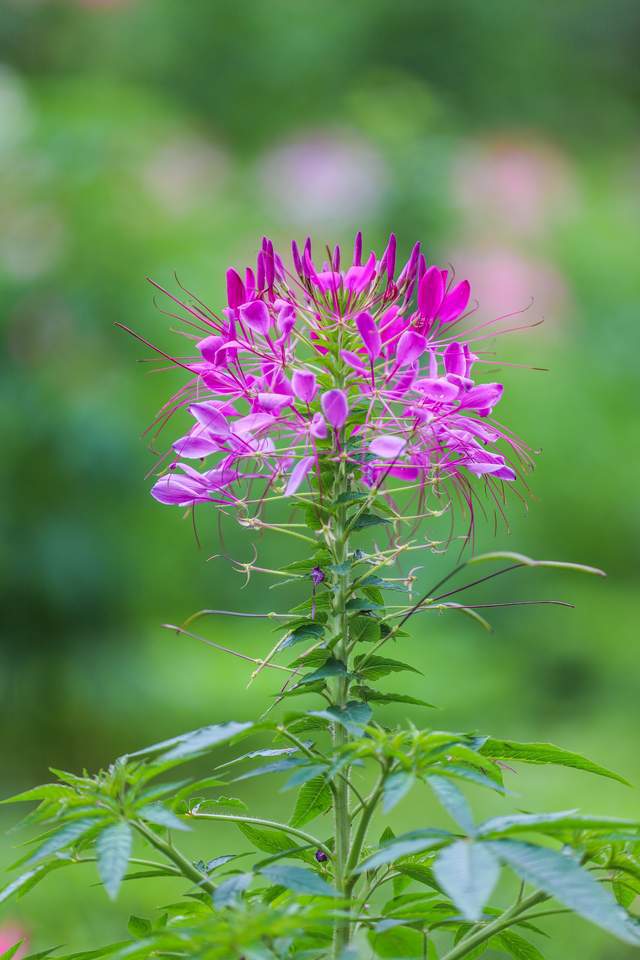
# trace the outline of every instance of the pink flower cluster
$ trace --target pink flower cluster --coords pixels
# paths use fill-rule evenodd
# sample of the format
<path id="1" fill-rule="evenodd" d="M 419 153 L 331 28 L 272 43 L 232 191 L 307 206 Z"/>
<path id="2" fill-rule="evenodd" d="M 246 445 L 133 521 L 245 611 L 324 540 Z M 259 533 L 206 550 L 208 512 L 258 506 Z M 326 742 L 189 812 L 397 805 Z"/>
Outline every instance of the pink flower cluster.
<path id="1" fill-rule="evenodd" d="M 357 234 L 351 265 L 343 267 L 340 247 L 328 251 L 320 269 L 314 264 L 310 239 L 301 250 L 293 242 L 291 271 L 268 239 L 263 240 L 255 269 L 227 272 L 227 306 L 219 316 L 198 301 L 194 305 L 173 298 L 185 311 L 194 355 L 173 360 L 190 375 L 189 381 L 162 410 L 158 422 L 164 423 L 175 411 L 186 410 L 192 420 L 188 432 L 174 443 L 169 468 L 156 482 L 151 493 L 161 503 L 185 506 L 201 502 L 230 506 L 244 504 L 251 481 L 259 482 L 262 494 L 271 491 L 293 496 L 306 482 L 319 483 L 322 458 L 343 459 L 355 478 L 369 488 L 393 478 L 421 487 L 453 481 L 471 498 L 470 475 L 483 478 L 489 484 L 516 479 L 516 465 L 528 459 L 523 446 L 491 417 L 504 389 L 500 383 L 477 384 L 471 374 L 480 357 L 470 348 L 474 337 L 461 331 L 469 312 L 469 282 L 455 282 L 446 269 L 428 265 L 418 243 L 396 276 L 396 240 L 392 234 L 383 255 L 362 256 L 362 236 Z"/>

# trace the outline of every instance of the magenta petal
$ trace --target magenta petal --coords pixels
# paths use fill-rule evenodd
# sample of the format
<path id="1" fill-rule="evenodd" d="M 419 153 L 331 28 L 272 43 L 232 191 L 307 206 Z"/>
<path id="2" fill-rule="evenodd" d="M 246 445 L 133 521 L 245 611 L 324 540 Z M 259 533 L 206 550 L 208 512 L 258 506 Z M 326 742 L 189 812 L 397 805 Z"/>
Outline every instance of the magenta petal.
<path id="1" fill-rule="evenodd" d="M 400 437 L 389 435 L 382 435 L 374 439 L 370 444 L 369 449 L 375 455 L 385 459 L 392 459 L 398 456 L 402 451 L 406 445 L 406 440 Z"/>
<path id="2" fill-rule="evenodd" d="M 330 425 L 336 429 L 340 429 L 345 423 L 349 409 L 346 393 L 338 388 L 327 392 L 322 395 L 321 402 L 322 409 L 326 418 Z"/>
<path id="3" fill-rule="evenodd" d="M 233 269 L 229 269 L 226 274 L 228 303 L 230 307 L 235 308 L 244 302 L 245 298 L 245 290 L 243 282 L 238 273 Z"/>
<path id="4" fill-rule="evenodd" d="M 458 284 L 446 295 L 442 304 L 438 312 L 439 319 L 444 323 L 453 321 L 459 317 L 465 310 L 468 304 L 470 296 L 470 285 L 468 281 L 464 280 Z"/>
<path id="5" fill-rule="evenodd" d="M 255 300 L 245 305 L 241 306 L 239 311 L 241 319 L 246 322 L 249 327 L 257 332 L 264 334 L 268 332 L 271 323 L 267 306 L 262 300 Z"/>
<path id="6" fill-rule="evenodd" d="M 313 372 L 306 370 L 297 370 L 293 372 L 292 383 L 293 390 L 297 398 L 303 402 L 310 403 L 313 399 L 317 390 L 316 377 Z"/>
<path id="7" fill-rule="evenodd" d="M 428 320 L 433 320 L 437 314 L 442 302 L 444 294 L 444 284 L 441 271 L 438 267 L 432 266 L 426 272 L 422 278 L 419 285 L 417 298 L 419 311 L 422 317 Z"/>
<path id="8" fill-rule="evenodd" d="M 190 459 L 197 459 L 205 457 L 214 452 L 220 449 L 220 445 L 217 441 L 206 436 L 186 436 L 176 441 L 172 445 L 178 456 Z"/>
<path id="9" fill-rule="evenodd" d="M 216 436 L 224 437 L 228 435 L 230 431 L 227 421 L 214 403 L 208 402 L 204 402 L 189 405 L 189 411 L 194 418 L 209 432 Z"/>
<path id="10" fill-rule="evenodd" d="M 258 402 L 263 410 L 269 411 L 277 414 L 287 406 L 291 404 L 292 400 L 291 396 L 287 394 L 276 393 L 272 392 L 260 392 L 258 395 Z"/>
<path id="11" fill-rule="evenodd" d="M 460 406 L 466 408 L 471 408 L 483 412 L 488 412 L 500 401 L 503 391 L 503 385 L 498 383 L 490 383 L 476 386 L 467 391 L 460 399 Z"/>
<path id="12" fill-rule="evenodd" d="M 151 494 L 158 502 L 168 505 L 184 506 L 208 499 L 204 483 L 195 480 L 176 473 L 172 471 L 159 479 L 151 490 Z"/>
<path id="13" fill-rule="evenodd" d="M 420 390 L 425 399 L 435 403 L 450 403 L 456 400 L 460 391 L 460 387 L 444 378 L 428 378 L 416 381 L 415 387 Z"/>
<path id="14" fill-rule="evenodd" d="M 427 341 L 425 337 L 413 330 L 406 330 L 398 340 L 396 355 L 396 365 L 400 367 L 413 362 L 423 354 L 427 347 Z"/>
<path id="15" fill-rule="evenodd" d="M 467 360 L 464 348 L 460 342 L 455 342 L 448 345 L 444 352 L 444 363 L 445 369 L 448 374 L 452 374 L 465 377 L 467 368 Z"/>
<path id="16" fill-rule="evenodd" d="M 367 375 L 368 371 L 362 359 L 356 354 L 351 351 L 343 350 L 340 353 L 341 358 L 350 366 L 359 373 L 363 375 Z"/>
<path id="17" fill-rule="evenodd" d="M 309 472 L 314 461 L 314 457 L 310 456 L 301 459 L 294 468 L 290 476 L 285 492 L 285 496 L 291 496 L 297 491 Z"/>
<path id="18" fill-rule="evenodd" d="M 361 312 L 356 319 L 356 324 L 361 337 L 371 360 L 376 360 L 380 354 L 381 350 L 381 337 L 376 323 L 370 313 L 366 312 Z"/>
<path id="19" fill-rule="evenodd" d="M 328 436 L 328 431 L 326 423 L 322 415 L 318 412 L 313 415 L 313 417 L 309 429 L 310 434 L 316 439 L 324 439 Z"/>

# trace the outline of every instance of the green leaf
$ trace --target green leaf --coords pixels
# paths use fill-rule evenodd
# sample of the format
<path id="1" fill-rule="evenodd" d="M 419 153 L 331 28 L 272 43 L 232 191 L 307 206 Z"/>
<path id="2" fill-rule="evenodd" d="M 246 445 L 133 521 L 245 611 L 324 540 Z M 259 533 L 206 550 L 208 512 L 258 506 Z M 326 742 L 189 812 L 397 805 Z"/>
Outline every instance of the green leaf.
<path id="1" fill-rule="evenodd" d="M 326 660 L 324 664 L 316 670 L 304 676 L 296 685 L 297 687 L 313 683 L 319 680 L 323 680 L 330 677 L 343 676 L 346 674 L 346 668 L 344 662 L 331 657 Z"/>
<path id="2" fill-rule="evenodd" d="M 302 623 L 297 626 L 287 634 L 279 646 L 279 650 L 281 651 L 301 642 L 308 642 L 313 643 L 318 641 L 323 637 L 325 630 L 324 626 L 316 621 L 309 620 Z"/>
<path id="3" fill-rule="evenodd" d="M 389 776 L 385 781 L 383 789 L 383 806 L 384 812 L 389 812 L 408 793 L 415 783 L 415 774 L 405 771 L 396 771 Z"/>
<path id="4" fill-rule="evenodd" d="M 365 511 L 357 517 L 351 528 L 354 531 L 360 531 L 378 525 L 386 525 L 390 523 L 388 519 L 370 512 Z"/>
<path id="5" fill-rule="evenodd" d="M 544 960 L 543 956 L 537 947 L 513 931 L 505 930 L 490 942 L 496 941 L 507 952 L 517 960 Z"/>
<path id="6" fill-rule="evenodd" d="M 143 807 L 138 811 L 138 815 L 143 819 L 151 823 L 171 829 L 188 832 L 191 828 L 182 820 L 171 811 L 159 803 L 153 803 Z"/>
<path id="7" fill-rule="evenodd" d="M 292 826 L 299 827 L 309 822 L 318 816 L 327 812 L 331 805 L 332 799 L 332 792 L 329 784 L 323 776 L 318 776 L 305 783 L 298 795 L 293 815 L 290 822 Z"/>
<path id="8" fill-rule="evenodd" d="M 463 830 L 470 835 L 474 835 L 475 827 L 471 810 L 464 796 L 453 783 L 444 777 L 431 775 L 426 779 L 442 805 Z"/>
<path id="9" fill-rule="evenodd" d="M 17 941 L 11 946 L 0 954 L 0 960 L 12 960 L 12 959 L 25 942 L 23 937 Z"/>
<path id="10" fill-rule="evenodd" d="M 487 842 L 495 855 L 514 870 L 523 880 L 542 890 L 578 914 L 628 943 L 640 946 L 640 926 L 616 902 L 610 893 L 589 873 L 580 866 L 572 855 L 558 852 L 549 848 L 508 839 Z"/>
<path id="11" fill-rule="evenodd" d="M 434 828 L 415 831 L 397 837 L 390 843 L 386 844 L 360 864 L 354 872 L 359 873 L 377 868 L 405 857 L 440 846 L 452 838 L 452 833 Z"/>
<path id="12" fill-rule="evenodd" d="M 466 919 L 476 922 L 481 918 L 484 907 L 492 893 L 498 879 L 500 871 L 499 863 L 489 847 L 466 840 L 459 840 L 442 850 L 435 861 L 434 868 L 434 875 L 438 883 L 451 899 Z"/>
<path id="13" fill-rule="evenodd" d="M 348 613 L 367 613 L 382 609 L 383 609 L 385 605 L 373 599 L 367 599 L 358 597 L 347 600 L 346 609 Z"/>
<path id="14" fill-rule="evenodd" d="M 501 794 L 507 794 L 510 792 L 494 779 L 477 769 L 457 764 L 448 764 L 445 766 L 438 765 L 433 768 L 439 775 L 462 779 L 478 785 L 495 791 Z"/>
<path id="15" fill-rule="evenodd" d="M 435 890 L 439 890 L 439 887 L 431 868 L 422 863 L 409 861 L 409 862 L 396 865 L 397 871 L 407 877 L 425 885 Z"/>
<path id="16" fill-rule="evenodd" d="M 496 817 L 488 820 L 479 825 L 477 832 L 479 836 L 496 835 L 508 835 L 516 833 L 536 831 L 542 833 L 553 834 L 570 830 L 609 831 L 613 829 L 623 829 L 640 830 L 640 822 L 631 820 L 609 817 L 598 817 L 582 816 L 574 810 L 543 814 L 519 814 Z"/>
<path id="17" fill-rule="evenodd" d="M 398 960 L 398 958 L 421 958 L 425 956 L 425 939 L 422 933 L 410 927 L 401 925 L 395 925 L 379 931 L 371 931 L 367 936 L 376 956 L 387 960 Z"/>
<path id="18" fill-rule="evenodd" d="M 253 873 L 245 873 L 232 876 L 221 883 L 214 892 L 214 904 L 217 909 L 222 909 L 229 906 L 235 906 L 238 902 L 242 894 L 250 885 L 253 879 Z"/>
<path id="19" fill-rule="evenodd" d="M 337 722 L 343 726 L 350 732 L 357 735 L 361 732 L 361 728 L 367 724 L 371 718 L 372 714 L 371 708 L 365 703 L 358 701 L 350 701 L 343 709 L 336 706 L 329 706 L 327 709 L 318 711 L 310 711 L 310 715 L 323 718 L 333 722 Z"/>
<path id="20" fill-rule="evenodd" d="M 193 732 L 187 735 L 166 753 L 163 754 L 163 759 L 168 760 L 180 759 L 201 754 L 219 744 L 226 742 L 247 731 L 254 726 L 253 722 L 238 722 L 230 721 L 225 723 L 209 726 Z"/>
<path id="21" fill-rule="evenodd" d="M 420 671 L 410 665 L 400 661 L 380 656 L 372 656 L 367 658 L 366 653 L 355 658 L 354 665 L 354 672 L 360 676 L 371 681 L 375 681 L 391 673 L 406 671 L 420 674 Z M 359 667 L 359 663 L 367 660 L 362 670 Z"/>
<path id="22" fill-rule="evenodd" d="M 337 891 L 332 887 L 318 874 L 308 869 L 280 864 L 274 864 L 261 869 L 260 873 L 273 883 L 283 886 L 295 893 L 329 897 L 338 897 Z"/>
<path id="23" fill-rule="evenodd" d="M 381 631 L 380 622 L 373 617 L 361 615 L 350 618 L 349 627 L 349 632 L 351 640 L 355 643 L 372 643 L 376 642 L 380 639 Z"/>
<path id="24" fill-rule="evenodd" d="M 409 586 L 403 581 L 390 581 L 375 575 L 369 575 L 358 581 L 358 587 L 376 587 L 388 590 L 405 593 L 409 592 Z"/>
<path id="25" fill-rule="evenodd" d="M 134 938 L 143 938 L 152 932 L 152 924 L 148 919 L 139 917 L 134 915 L 130 915 L 128 923 L 128 931 Z"/>
<path id="26" fill-rule="evenodd" d="M 352 689 L 368 701 L 384 704 L 395 703 L 400 703 L 412 705 L 417 705 L 435 709 L 435 705 L 421 699 L 406 694 L 381 692 L 369 687 L 357 686 Z"/>
<path id="27" fill-rule="evenodd" d="M 553 764 L 577 769 L 614 780 L 629 786 L 629 782 L 616 773 L 604 767 L 589 760 L 580 754 L 566 750 L 550 743 L 520 743 L 513 741 L 488 738 L 480 748 L 479 753 L 497 760 L 516 761 L 534 764 Z"/>
<path id="28" fill-rule="evenodd" d="M 53 801 L 76 797 L 77 795 L 73 788 L 65 784 L 52 783 L 42 785 L 28 790 L 0 801 L 1 804 L 7 804 L 23 802 L 48 800 Z"/>
<path id="29" fill-rule="evenodd" d="M 99 821 L 95 818 L 85 818 L 69 823 L 50 836 L 26 862 L 33 865 L 62 850 L 71 845 L 89 832 L 99 827 Z"/>
<path id="30" fill-rule="evenodd" d="M 309 763 L 309 764 L 298 768 L 289 778 L 281 789 L 283 792 L 301 786 L 316 777 L 327 772 L 327 765 L 319 763 Z"/>
<path id="31" fill-rule="evenodd" d="M 96 841 L 97 863 L 99 875 L 105 889 L 110 899 L 115 900 L 127 869 L 132 847 L 132 831 L 130 825 L 125 821 L 121 821 L 106 828 L 99 834 Z"/>
<path id="32" fill-rule="evenodd" d="M 258 828 L 250 824 L 244 823 L 236 823 L 238 827 L 248 840 L 259 850 L 271 854 L 277 854 L 291 851 L 295 845 L 291 837 L 283 831 Z"/>
<path id="33" fill-rule="evenodd" d="M 62 867 L 71 865 L 72 860 L 59 858 L 40 865 L 22 874 L 12 881 L 0 891 L 0 904 L 10 899 L 14 894 L 18 897 L 22 896 L 34 887 L 51 872 Z"/>

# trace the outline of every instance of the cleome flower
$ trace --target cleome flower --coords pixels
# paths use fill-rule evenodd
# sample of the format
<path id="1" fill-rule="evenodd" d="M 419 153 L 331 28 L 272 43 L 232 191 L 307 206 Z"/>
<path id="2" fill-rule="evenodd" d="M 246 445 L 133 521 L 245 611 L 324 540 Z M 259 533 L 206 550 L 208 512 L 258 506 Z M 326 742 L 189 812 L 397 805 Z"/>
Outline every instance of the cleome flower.
<path id="1" fill-rule="evenodd" d="M 255 270 L 227 271 L 227 307 L 218 315 L 199 301 L 187 303 L 169 294 L 185 312 L 186 335 L 193 344 L 191 356 L 172 359 L 190 378 L 161 411 L 156 423 L 162 426 L 179 410 L 190 417 L 190 429 L 172 444 L 168 466 L 151 491 L 161 503 L 186 506 L 205 502 L 227 507 L 244 506 L 251 484 L 260 484 L 261 496 L 276 493 L 291 497 L 308 484 L 322 487 L 322 461 L 345 462 L 355 483 L 384 492 L 387 481 L 403 481 L 421 490 L 453 483 L 471 507 L 474 478 L 480 478 L 495 496 L 499 484 L 512 482 L 531 461 L 526 447 L 492 417 L 504 389 L 500 383 L 477 383 L 474 374 L 483 361 L 473 346 L 495 334 L 490 322 L 468 329 L 470 290 L 468 281 L 455 282 L 448 270 L 428 264 L 417 243 L 406 262 L 396 274 L 396 239 L 392 234 L 381 258 L 372 252 L 364 258 L 361 233 L 356 237 L 351 265 L 344 265 L 341 248 L 328 249 L 322 265 L 316 267 L 309 238 L 301 249 L 292 243 L 292 269 L 288 269 L 268 238 L 263 239 Z"/>

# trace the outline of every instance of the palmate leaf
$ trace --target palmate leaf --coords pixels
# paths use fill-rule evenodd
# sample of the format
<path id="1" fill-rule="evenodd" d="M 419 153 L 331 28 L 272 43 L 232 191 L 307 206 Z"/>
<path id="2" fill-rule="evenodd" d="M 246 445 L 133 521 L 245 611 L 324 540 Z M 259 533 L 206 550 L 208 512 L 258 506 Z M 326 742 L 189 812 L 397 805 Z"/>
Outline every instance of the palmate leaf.
<path id="1" fill-rule="evenodd" d="M 291 857 L 312 862 L 313 855 L 305 848 L 297 848 L 295 839 L 283 831 L 275 829 L 263 829 L 247 823 L 236 823 L 236 825 L 248 840 L 260 851 L 274 855 L 286 854 Z"/>
<path id="2" fill-rule="evenodd" d="M 274 884 L 283 886 L 295 893 L 328 897 L 338 897 L 338 892 L 332 887 L 318 874 L 313 871 L 304 868 L 279 864 L 272 864 L 261 869 L 261 874 Z"/>
<path id="3" fill-rule="evenodd" d="M 232 876 L 222 882 L 217 888 L 214 893 L 214 904 L 217 909 L 222 909 L 229 906 L 235 906 L 238 902 L 241 896 L 250 885 L 254 877 L 253 873 L 245 873 Z"/>
<path id="4" fill-rule="evenodd" d="M 410 927 L 403 925 L 401 921 L 391 921 L 383 921 L 382 927 L 369 933 L 368 938 L 376 957 L 385 958 L 392 960 L 415 958 L 421 958 L 425 956 L 425 936 L 420 932 Z"/>
<path id="5" fill-rule="evenodd" d="M 362 727 L 368 723 L 372 715 L 372 711 L 368 704 L 358 701 L 351 701 L 343 708 L 336 706 L 330 706 L 324 710 L 314 711 L 310 711 L 310 716 L 318 717 L 341 724 L 350 732 L 357 735 L 361 732 Z"/>
<path id="6" fill-rule="evenodd" d="M 50 783 L 41 785 L 10 797 L 0 801 L 0 803 L 5 804 L 36 801 L 54 801 L 63 800 L 76 797 L 77 795 L 73 788 L 68 785 L 60 783 Z"/>
<path id="7" fill-rule="evenodd" d="M 581 916 L 608 931 L 627 943 L 640 946 L 640 924 L 618 905 L 610 892 L 606 889 L 570 855 L 552 849 L 510 839 L 488 841 L 488 845 L 498 859 L 507 865 L 525 881 L 540 889 Z"/>
<path id="8" fill-rule="evenodd" d="M 517 814 L 492 818 L 479 825 L 477 829 L 477 836 L 502 836 L 526 832 L 535 832 L 552 835 L 572 830 L 603 831 L 625 830 L 640 831 L 640 822 L 627 819 L 608 817 L 594 817 L 580 814 L 574 810 L 543 814 Z"/>
<path id="9" fill-rule="evenodd" d="M 473 921 L 478 921 L 499 877 L 500 867 L 498 860 L 487 845 L 466 840 L 460 840 L 443 849 L 438 856 L 434 865 L 434 875 L 439 885 L 448 895 L 466 919 Z"/>
<path id="10" fill-rule="evenodd" d="M 68 823 L 59 830 L 49 836 L 45 841 L 27 861 L 28 865 L 35 865 L 50 856 L 70 846 L 91 831 L 96 830 L 100 827 L 100 818 L 83 818 Z"/>
<path id="11" fill-rule="evenodd" d="M 521 743 L 514 741 L 488 738 L 480 745 L 478 753 L 496 760 L 523 762 L 533 764 L 552 764 L 577 769 L 617 781 L 626 785 L 630 785 L 628 781 L 618 774 L 586 758 L 580 754 L 567 750 L 550 743 Z"/>
<path id="12" fill-rule="evenodd" d="M 97 861 L 98 871 L 104 887 L 110 899 L 115 900 L 127 869 L 132 847 L 132 831 L 130 826 L 125 820 L 107 827 L 98 836 L 96 842 Z"/>
<path id="13" fill-rule="evenodd" d="M 453 835 L 448 831 L 435 828 L 414 831 L 397 837 L 391 842 L 386 844 L 360 864 L 354 872 L 359 873 L 377 868 L 415 854 L 441 846 L 451 840 Z"/>
<path id="14" fill-rule="evenodd" d="M 191 828 L 172 811 L 166 807 L 159 803 L 152 803 L 141 808 L 138 813 L 141 818 L 155 825 L 186 832 L 190 831 Z"/>
<path id="15" fill-rule="evenodd" d="M 440 802 L 460 827 L 469 835 L 474 835 L 475 827 L 470 807 L 465 797 L 453 782 L 443 777 L 432 775 L 426 779 Z"/>
<path id="16" fill-rule="evenodd" d="M 207 726 L 158 743 L 126 755 L 126 758 L 144 758 L 160 755 L 161 761 L 169 761 L 194 757 L 200 755 L 216 745 L 229 741 L 246 733 L 256 725 L 252 721 L 242 722 L 229 721 L 221 724 Z"/>
<path id="17" fill-rule="evenodd" d="M 384 783 L 383 792 L 383 806 L 384 812 L 389 812 L 411 789 L 416 781 L 415 775 L 407 771 L 396 771 L 389 776 Z"/>
<path id="18" fill-rule="evenodd" d="M 292 826 L 300 827 L 328 811 L 332 801 L 332 790 L 324 776 L 317 776 L 303 785 L 298 795 L 294 811 L 290 822 Z"/>
<path id="19" fill-rule="evenodd" d="M 506 930 L 490 941 L 491 944 L 495 943 L 505 950 L 509 955 L 519 960 L 544 960 L 543 956 L 536 946 L 518 934 L 510 930 Z"/>
<path id="20" fill-rule="evenodd" d="M 25 872 L 13 880 L 0 891 L 0 904 L 8 900 L 14 896 L 18 897 L 22 896 L 34 887 L 50 873 L 55 870 L 72 864 L 72 860 L 60 857 L 45 863 L 42 863 Z"/>
<path id="21" fill-rule="evenodd" d="M 301 680 L 295 685 L 298 687 L 314 683 L 318 681 L 337 676 L 344 676 L 346 673 L 346 668 L 344 662 L 330 657 L 317 669 L 301 678 Z"/>

